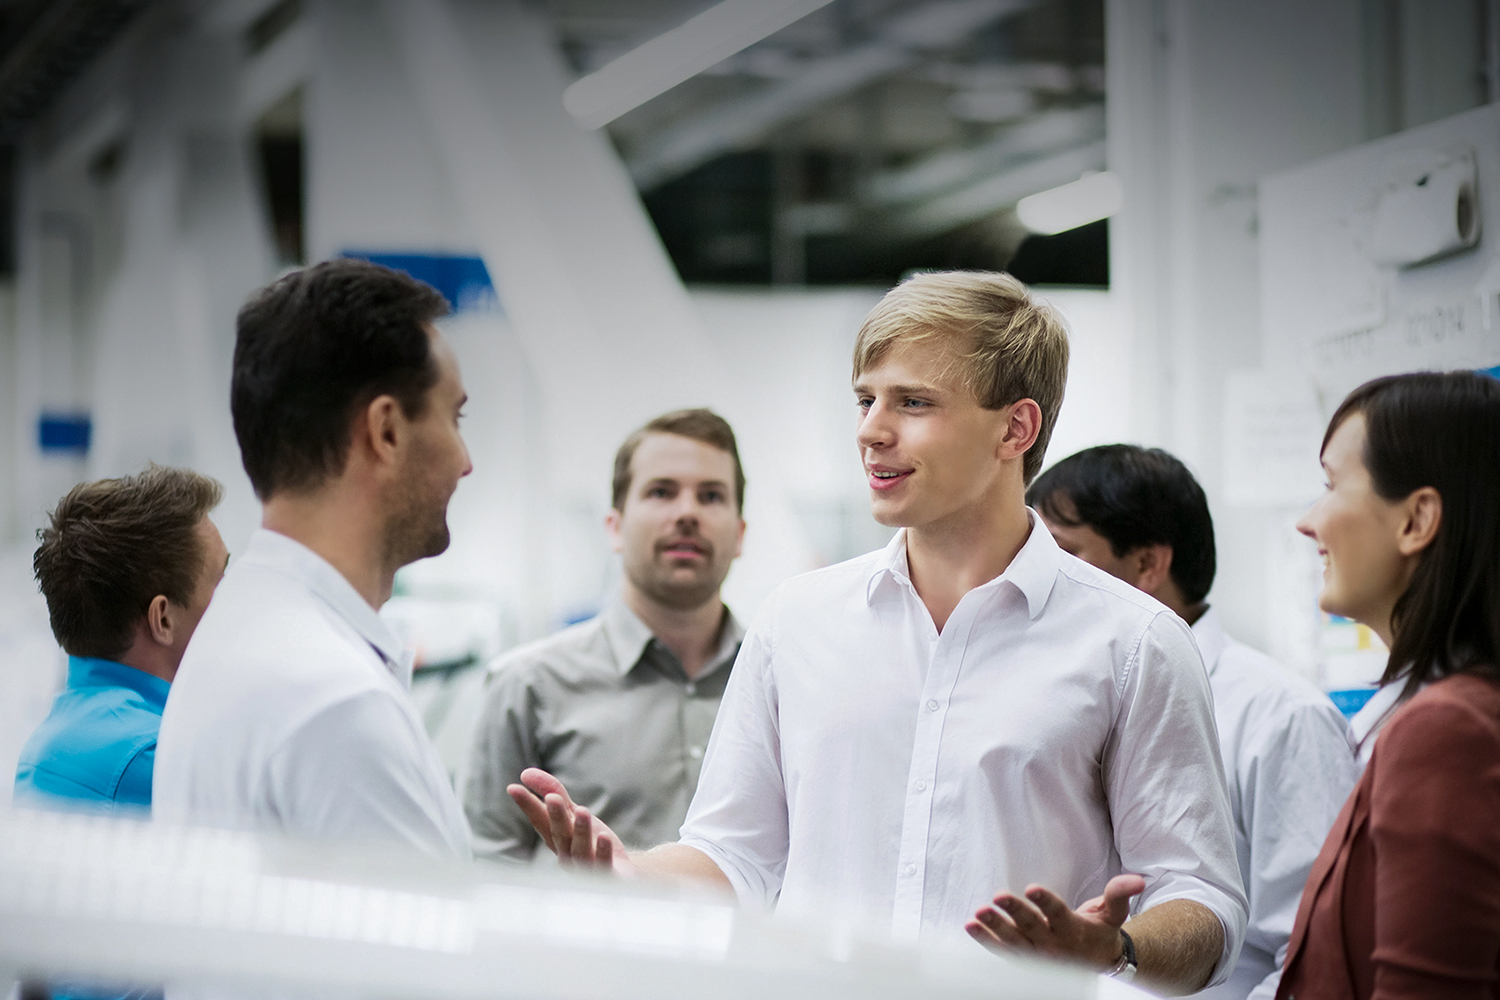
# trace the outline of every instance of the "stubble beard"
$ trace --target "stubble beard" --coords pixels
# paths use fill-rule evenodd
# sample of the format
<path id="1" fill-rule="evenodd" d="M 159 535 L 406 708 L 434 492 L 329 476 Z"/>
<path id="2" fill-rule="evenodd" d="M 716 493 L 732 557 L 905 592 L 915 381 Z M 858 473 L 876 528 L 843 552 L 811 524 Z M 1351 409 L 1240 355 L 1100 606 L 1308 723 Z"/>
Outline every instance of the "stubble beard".
<path id="1" fill-rule="evenodd" d="M 388 524 L 386 546 L 388 560 L 398 567 L 422 559 L 438 555 L 446 551 L 452 539 L 446 519 L 447 499 L 434 495 L 414 481 L 406 486 L 399 497 L 396 512 Z"/>
<path id="2" fill-rule="evenodd" d="M 720 589 L 722 582 L 710 556 L 709 565 L 704 566 L 704 574 L 691 580 L 672 580 L 673 570 L 655 562 L 643 568 L 626 568 L 630 581 L 635 588 L 655 603 L 676 610 L 692 610 L 714 600 Z"/>

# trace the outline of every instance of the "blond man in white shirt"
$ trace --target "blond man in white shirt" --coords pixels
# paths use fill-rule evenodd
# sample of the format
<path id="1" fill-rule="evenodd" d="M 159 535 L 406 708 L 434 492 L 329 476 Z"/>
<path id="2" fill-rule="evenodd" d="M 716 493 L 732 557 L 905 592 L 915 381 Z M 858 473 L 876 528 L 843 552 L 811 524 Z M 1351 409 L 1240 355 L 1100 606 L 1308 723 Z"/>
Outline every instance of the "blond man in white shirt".
<path id="1" fill-rule="evenodd" d="M 771 597 L 746 636 L 707 753 L 703 774 L 679 842 L 634 855 L 545 772 L 527 771 L 510 792 L 561 858 L 729 887 L 745 902 L 888 930 L 899 940 L 941 941 L 967 934 L 996 949 L 1042 953 L 1141 978 L 1163 991 L 1188 992 L 1226 975 L 1238 952 L 1246 917 L 1205 672 L 1186 626 L 1163 605 L 1063 552 L 1024 504 L 1025 484 L 1036 474 L 1062 399 L 1068 354 L 1066 333 L 1055 313 L 1007 275 L 962 272 L 915 276 L 889 293 L 867 318 L 856 342 L 854 368 L 860 448 L 876 520 L 903 529 L 885 550 L 792 580 Z"/>
<path id="2" fill-rule="evenodd" d="M 251 298 L 239 315 L 230 400 L 246 472 L 263 504 L 263 526 L 229 569 L 186 651 L 164 712 L 156 759 L 153 816 L 172 822 L 274 831 L 303 837 L 400 845 L 440 856 L 469 857 L 469 830 L 442 763 L 409 699 L 412 658 L 378 616 L 400 565 L 442 552 L 448 546 L 447 503 L 471 464 L 458 427 L 465 395 L 455 355 L 432 322 L 448 310 L 439 292 L 398 272 L 357 260 L 336 260 L 289 274 Z"/>
<path id="3" fill-rule="evenodd" d="M 1268 657 L 1228 636 L 1207 598 L 1217 570 L 1213 520 L 1202 488 L 1181 461 L 1164 451 L 1117 443 L 1088 449 L 1057 462 L 1032 484 L 1027 496 L 1062 548 L 1156 598 L 1190 624 L 1208 669 L 1234 821 L 1236 849 L 1251 909 L 1241 958 L 1227 981 L 1200 995 L 1208 1000 L 1272 1000 L 1305 882 L 1337 814 L 1360 775 L 1348 724 L 1327 696 Z"/>

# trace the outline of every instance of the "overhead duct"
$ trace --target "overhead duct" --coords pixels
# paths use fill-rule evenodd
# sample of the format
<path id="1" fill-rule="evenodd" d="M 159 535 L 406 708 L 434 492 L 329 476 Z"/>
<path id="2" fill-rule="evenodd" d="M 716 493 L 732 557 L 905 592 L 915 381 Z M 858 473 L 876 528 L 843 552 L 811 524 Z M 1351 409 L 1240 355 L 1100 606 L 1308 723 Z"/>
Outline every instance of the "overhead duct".
<path id="1" fill-rule="evenodd" d="M 1006 129 L 989 141 L 974 147 L 942 151 L 908 166 L 881 172 L 870 179 L 863 194 L 868 203 L 881 206 L 895 206 L 933 197 L 999 174 L 1026 160 L 1102 140 L 1105 133 L 1105 120 L 1102 105 L 1091 105 L 1084 107 L 1043 113 Z"/>
<path id="2" fill-rule="evenodd" d="M 944 233 L 993 214 L 1013 205 L 1023 198 L 1078 179 L 1086 172 L 1103 170 L 1105 166 L 1105 143 L 1102 139 L 1048 155 L 1032 159 L 1011 169 L 977 181 L 959 189 L 937 196 L 892 216 L 887 224 L 891 235 L 908 238 L 920 238 Z"/>
<path id="3" fill-rule="evenodd" d="M 79 76 L 145 4 L 145 0 L 57 0 L 48 4 L 37 4 L 41 9 L 20 38 L 10 48 L 0 66 L 0 142 L 15 142 L 26 128 L 68 84 Z"/>

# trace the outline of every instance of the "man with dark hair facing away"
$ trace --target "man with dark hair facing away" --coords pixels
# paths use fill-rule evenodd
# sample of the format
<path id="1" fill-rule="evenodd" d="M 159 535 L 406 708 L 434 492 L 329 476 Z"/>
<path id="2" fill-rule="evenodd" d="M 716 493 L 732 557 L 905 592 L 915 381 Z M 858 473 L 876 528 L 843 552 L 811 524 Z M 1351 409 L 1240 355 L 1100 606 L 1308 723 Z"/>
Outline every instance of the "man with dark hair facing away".
<path id="1" fill-rule="evenodd" d="M 692 799 L 716 713 L 744 632 L 720 597 L 720 587 L 742 546 L 744 478 L 731 425 L 708 409 L 687 409 L 661 415 L 629 435 L 616 454 L 611 509 L 604 520 L 612 548 L 622 556 L 622 587 L 599 616 L 500 657 L 490 669 L 485 704 L 459 784 L 478 853 L 522 862 L 533 858 L 541 839 L 505 789 L 528 767 L 543 768 L 568 784 L 573 794 L 631 845 L 646 847 L 675 838 Z"/>
<path id="2" fill-rule="evenodd" d="M 152 803 L 154 760 L 163 708 L 187 646 L 226 568 L 228 552 L 209 514 L 221 500 L 222 488 L 216 481 L 188 470 L 153 466 L 138 475 L 79 484 L 62 498 L 37 536 L 40 543 L 33 558 L 35 576 L 47 603 L 53 634 L 69 657 L 66 684 L 20 754 L 15 783 L 14 804 L 25 807 L 94 812 L 115 816 L 146 815 Z M 54 981 L 45 985 L 53 1000 L 154 997 L 158 991 L 99 984 Z"/>
<path id="3" fill-rule="evenodd" d="M 277 831 L 304 837 L 403 845 L 439 856 L 469 857 L 468 828 L 441 761 L 409 697 L 412 657 L 378 616 L 400 566 L 447 549 L 446 507 L 460 479 L 472 469 L 458 426 L 465 397 L 456 357 L 432 322 L 448 311 L 441 294 L 403 273 L 345 258 L 293 272 L 253 296 L 239 313 L 230 405 L 245 468 L 263 507 L 263 525 L 227 575 L 184 660 L 163 720 L 156 764 L 155 816 L 172 822 Z"/>
<path id="4" fill-rule="evenodd" d="M 1205 602 L 1217 569 L 1214 533 L 1206 496 L 1186 466 L 1164 450 L 1110 444 L 1085 450 L 1056 463 L 1031 486 L 1027 500 L 1041 515 L 1060 547 L 1156 598 L 1190 624 L 1209 672 L 1221 751 L 1234 815 L 1236 850 L 1251 910 L 1241 959 L 1226 982 L 1201 994 L 1220 1000 L 1274 997 L 1304 882 L 1333 821 L 1359 774 L 1346 720 L 1324 694 L 1261 653 L 1227 636 L 1216 612 Z"/>
<path id="5" fill-rule="evenodd" d="M 53 634 L 69 657 L 66 686 L 21 753 L 15 784 L 17 805 L 98 811 L 110 814 L 144 813 L 151 806 L 153 766 L 162 711 L 185 650 L 225 569 L 229 554 L 209 514 L 223 496 L 218 482 L 188 470 L 152 466 L 139 475 L 80 484 L 63 497 L 41 530 L 33 562 L 36 579 L 47 603 Z"/>

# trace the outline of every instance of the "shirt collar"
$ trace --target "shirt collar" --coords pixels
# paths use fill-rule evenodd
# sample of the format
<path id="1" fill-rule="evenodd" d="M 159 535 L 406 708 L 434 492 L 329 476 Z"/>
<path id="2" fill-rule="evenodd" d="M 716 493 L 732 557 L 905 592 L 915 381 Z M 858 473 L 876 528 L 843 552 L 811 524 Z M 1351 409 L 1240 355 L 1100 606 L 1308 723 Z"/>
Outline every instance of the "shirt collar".
<path id="1" fill-rule="evenodd" d="M 1003 573 L 983 587 L 1009 584 L 1015 587 L 1027 601 L 1028 618 L 1036 619 L 1049 598 L 1061 565 L 1061 551 L 1040 518 L 1028 507 L 1030 530 L 1026 541 Z M 876 560 L 866 586 L 866 601 L 872 602 L 878 585 L 884 580 L 889 579 L 911 586 L 906 547 L 906 529 L 899 530 Z"/>
<path id="2" fill-rule="evenodd" d="M 602 624 L 606 639 L 613 654 L 616 668 L 621 676 L 627 674 L 639 663 L 654 635 L 650 630 L 628 606 L 622 596 L 617 595 L 607 605 L 601 615 Z M 724 623 L 715 657 L 699 677 L 711 673 L 733 658 L 745 634 L 744 627 L 726 607 Z"/>
<path id="3" fill-rule="evenodd" d="M 140 670 L 118 662 L 106 659 L 70 656 L 67 682 L 69 689 L 76 690 L 95 687 L 120 687 L 134 691 L 158 710 L 164 708 L 170 686 L 169 682 Z"/>
<path id="4" fill-rule="evenodd" d="M 1213 674 L 1227 644 L 1228 638 L 1214 609 L 1210 606 L 1191 627 L 1193 633 L 1203 659 L 1208 669 L 1209 675 Z"/>
<path id="5" fill-rule="evenodd" d="M 253 533 L 245 551 L 236 562 L 241 565 L 259 565 L 296 580 L 324 602 L 359 634 L 380 655 L 394 676 L 406 686 L 410 685 L 414 655 L 394 634 L 385 622 L 339 571 L 310 548 L 278 532 L 262 528 Z"/>
<path id="6" fill-rule="evenodd" d="M 653 637 L 651 631 L 628 606 L 622 597 L 617 596 L 607 604 L 601 615 L 603 631 L 614 657 L 616 669 L 622 677 L 633 669 L 643 656 L 647 645 Z"/>

